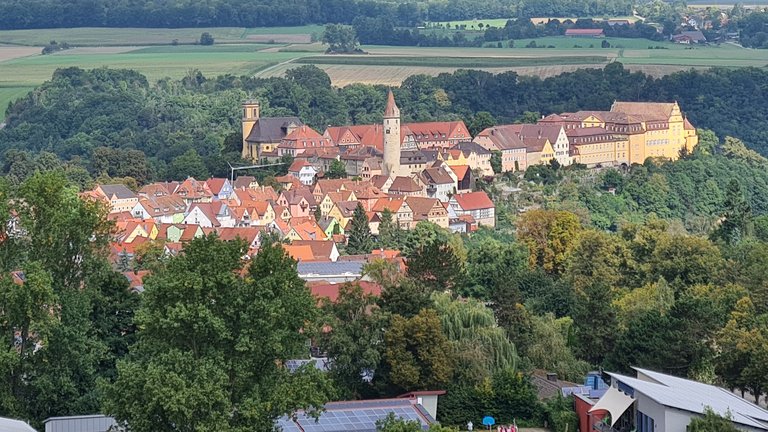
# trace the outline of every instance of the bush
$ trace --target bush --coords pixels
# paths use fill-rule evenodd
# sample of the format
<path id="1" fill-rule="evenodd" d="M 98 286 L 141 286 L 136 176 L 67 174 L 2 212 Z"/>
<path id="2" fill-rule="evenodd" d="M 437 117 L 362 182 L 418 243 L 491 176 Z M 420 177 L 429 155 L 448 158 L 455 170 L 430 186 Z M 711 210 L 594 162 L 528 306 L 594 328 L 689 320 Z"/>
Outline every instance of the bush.
<path id="1" fill-rule="evenodd" d="M 213 45 L 215 41 L 213 37 L 210 33 L 206 32 L 205 32 L 201 34 L 200 39 L 199 41 L 200 45 Z"/>

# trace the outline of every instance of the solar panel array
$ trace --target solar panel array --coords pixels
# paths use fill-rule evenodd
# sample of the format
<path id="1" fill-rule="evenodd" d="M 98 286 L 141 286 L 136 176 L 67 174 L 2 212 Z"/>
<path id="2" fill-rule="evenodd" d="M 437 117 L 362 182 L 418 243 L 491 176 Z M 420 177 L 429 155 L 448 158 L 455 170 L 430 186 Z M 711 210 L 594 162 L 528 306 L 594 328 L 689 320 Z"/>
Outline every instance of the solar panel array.
<path id="1" fill-rule="evenodd" d="M 345 404 L 330 404 L 317 420 L 302 413 L 298 414 L 295 422 L 285 417 L 278 420 L 278 425 L 283 432 L 342 432 L 348 431 L 365 432 L 376 432 L 376 422 L 387 417 L 389 413 L 393 413 L 396 418 L 400 418 L 410 421 L 417 420 L 425 431 L 429 427 L 423 418 L 418 414 L 416 406 L 404 401 L 406 404 L 394 404 L 394 406 L 369 406 L 373 404 L 357 404 L 353 403 Z"/>

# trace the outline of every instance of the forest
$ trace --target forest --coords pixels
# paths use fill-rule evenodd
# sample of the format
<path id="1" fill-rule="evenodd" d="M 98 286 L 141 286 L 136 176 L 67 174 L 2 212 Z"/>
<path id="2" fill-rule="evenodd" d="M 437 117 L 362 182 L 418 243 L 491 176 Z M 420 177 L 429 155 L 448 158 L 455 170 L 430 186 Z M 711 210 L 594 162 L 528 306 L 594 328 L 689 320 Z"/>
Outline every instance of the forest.
<path id="1" fill-rule="evenodd" d="M 490 0 L 479 2 L 472 0 L 261 0 L 246 2 L 231 0 L 214 0 L 203 2 L 192 0 L 161 1 L 157 0 L 0 0 L 0 29 L 68 28 L 73 27 L 147 27 L 170 28 L 197 27 L 250 27 L 295 26 L 310 24 L 343 23 L 351 24 L 355 17 L 388 17 L 401 26 L 414 26 L 427 21 L 440 21 L 525 16 L 623 16 L 632 14 L 632 2 L 628 0 L 557 1 L 527 0 Z"/>

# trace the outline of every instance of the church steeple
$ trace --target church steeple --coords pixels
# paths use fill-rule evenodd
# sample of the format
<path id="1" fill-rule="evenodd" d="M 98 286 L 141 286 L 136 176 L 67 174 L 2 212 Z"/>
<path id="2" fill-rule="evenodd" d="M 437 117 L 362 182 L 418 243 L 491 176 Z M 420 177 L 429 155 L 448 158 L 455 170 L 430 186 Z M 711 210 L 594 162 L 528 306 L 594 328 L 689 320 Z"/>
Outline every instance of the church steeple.
<path id="1" fill-rule="evenodd" d="M 400 169 L 401 143 L 402 143 L 400 123 L 400 111 L 395 102 L 394 96 L 391 90 L 389 90 L 387 102 L 383 118 L 384 133 L 383 154 L 383 175 L 390 177 L 398 176 Z"/>
<path id="2" fill-rule="evenodd" d="M 400 118 L 400 111 L 396 104 L 393 93 L 390 88 L 388 93 L 388 97 L 386 107 L 384 113 L 384 118 Z"/>

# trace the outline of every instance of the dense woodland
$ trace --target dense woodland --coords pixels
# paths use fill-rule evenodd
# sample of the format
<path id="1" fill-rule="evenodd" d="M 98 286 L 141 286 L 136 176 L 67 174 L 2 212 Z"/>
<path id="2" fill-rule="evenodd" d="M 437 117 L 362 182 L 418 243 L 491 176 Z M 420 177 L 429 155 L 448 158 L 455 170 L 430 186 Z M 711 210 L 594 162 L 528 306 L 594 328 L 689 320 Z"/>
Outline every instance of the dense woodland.
<path id="1" fill-rule="evenodd" d="M 203 2 L 192 0 L 161 1 L 157 0 L 0 0 L 0 29 L 54 28 L 67 27 L 153 27 L 170 28 L 193 27 L 240 27 L 293 26 L 309 24 L 351 23 L 355 17 L 390 17 L 402 26 L 409 26 L 428 21 L 437 21 L 524 16 L 575 16 L 632 15 L 632 2 L 628 0 L 553 1 L 535 0 L 491 0 L 480 2 L 468 0 L 261 0 L 246 2 L 231 0 L 214 0 Z"/>

